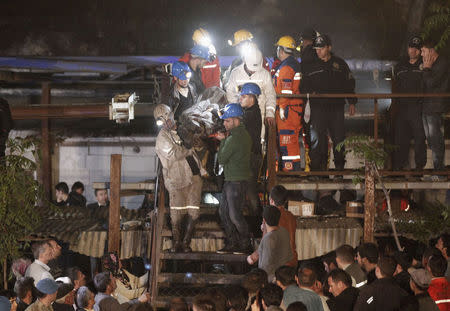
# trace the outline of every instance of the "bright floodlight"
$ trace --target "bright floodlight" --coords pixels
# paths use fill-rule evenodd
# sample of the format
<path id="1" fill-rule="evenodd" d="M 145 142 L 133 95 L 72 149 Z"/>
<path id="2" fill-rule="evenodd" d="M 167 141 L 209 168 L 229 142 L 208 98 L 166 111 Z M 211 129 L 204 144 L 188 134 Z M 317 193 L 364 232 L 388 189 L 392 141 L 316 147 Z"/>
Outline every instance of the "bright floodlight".
<path id="1" fill-rule="evenodd" d="M 157 126 L 161 127 L 164 123 L 162 120 L 158 119 L 156 122 Z"/>

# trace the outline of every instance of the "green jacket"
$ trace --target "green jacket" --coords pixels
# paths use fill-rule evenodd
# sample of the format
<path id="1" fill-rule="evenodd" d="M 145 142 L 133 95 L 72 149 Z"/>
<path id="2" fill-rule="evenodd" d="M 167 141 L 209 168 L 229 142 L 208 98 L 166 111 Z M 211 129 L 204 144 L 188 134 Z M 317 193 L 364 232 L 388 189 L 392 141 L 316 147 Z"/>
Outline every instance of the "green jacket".
<path id="1" fill-rule="evenodd" d="M 250 164 L 250 158 L 252 143 L 251 138 L 244 126 L 242 124 L 237 127 L 232 129 L 229 136 L 221 141 L 218 154 L 218 163 L 224 166 L 225 181 L 246 181 L 251 177 Z"/>

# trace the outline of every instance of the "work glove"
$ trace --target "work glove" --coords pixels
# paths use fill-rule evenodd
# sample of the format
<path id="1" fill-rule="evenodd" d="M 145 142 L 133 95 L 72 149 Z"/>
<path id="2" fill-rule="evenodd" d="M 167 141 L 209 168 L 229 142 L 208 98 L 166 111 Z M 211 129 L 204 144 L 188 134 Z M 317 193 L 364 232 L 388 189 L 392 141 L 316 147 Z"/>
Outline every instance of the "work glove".
<path id="1" fill-rule="evenodd" d="M 280 114 L 280 118 L 283 122 L 284 121 L 286 120 L 285 113 L 285 109 L 280 107 L 279 116 Z"/>

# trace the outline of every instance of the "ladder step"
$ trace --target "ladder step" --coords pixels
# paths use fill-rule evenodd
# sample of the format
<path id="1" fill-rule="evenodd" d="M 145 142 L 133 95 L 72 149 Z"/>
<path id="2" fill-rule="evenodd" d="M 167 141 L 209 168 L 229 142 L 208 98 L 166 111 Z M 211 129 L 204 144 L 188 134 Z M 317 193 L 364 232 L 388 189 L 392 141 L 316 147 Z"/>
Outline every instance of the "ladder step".
<path id="1" fill-rule="evenodd" d="M 224 238 L 225 236 L 224 232 L 221 230 L 208 230 L 196 229 L 196 231 L 194 231 L 194 235 L 193 238 L 204 238 L 202 237 L 211 238 Z M 171 230 L 167 229 L 164 229 L 162 233 L 162 236 L 165 237 L 172 237 L 172 233 Z"/>
<path id="2" fill-rule="evenodd" d="M 184 260 L 194 260 L 205 261 L 228 262 L 245 262 L 247 255 L 243 254 L 221 254 L 210 252 L 199 252 L 181 253 L 177 253 L 163 252 L 160 257 L 161 259 Z"/>
<path id="3" fill-rule="evenodd" d="M 215 284 L 221 284 L 225 285 L 232 284 L 240 284 L 244 276 L 243 275 L 221 274 L 192 273 L 160 273 L 158 276 L 158 281 L 159 285 L 166 285 L 170 286 L 174 283 L 179 283 L 200 285 Z"/>

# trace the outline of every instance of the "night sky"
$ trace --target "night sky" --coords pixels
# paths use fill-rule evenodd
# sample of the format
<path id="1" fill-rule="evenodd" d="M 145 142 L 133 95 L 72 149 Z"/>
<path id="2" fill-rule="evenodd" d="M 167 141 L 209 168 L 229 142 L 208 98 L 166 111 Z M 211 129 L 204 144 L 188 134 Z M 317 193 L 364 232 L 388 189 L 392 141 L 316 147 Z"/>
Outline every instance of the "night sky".
<path id="1" fill-rule="evenodd" d="M 234 50 L 228 47 L 226 42 L 237 29 L 246 28 L 254 34 L 265 54 L 271 56 L 273 52 L 273 44 L 279 36 L 289 34 L 298 39 L 300 32 L 307 27 L 312 27 L 331 36 L 335 53 L 346 58 L 362 58 L 397 59 L 404 41 L 409 6 L 406 0 L 266 0 L 214 1 L 123 0 L 93 1 L 84 0 L 72 1 L 51 0 L 31 1 L 16 1 L 4 0 L 0 2 L 1 28 L 0 55 L 9 55 L 68 56 L 78 55 L 180 55 L 192 45 L 191 37 L 193 30 L 200 26 L 206 28 L 213 36 L 213 40 L 219 53 L 223 55 L 235 55 Z"/>

